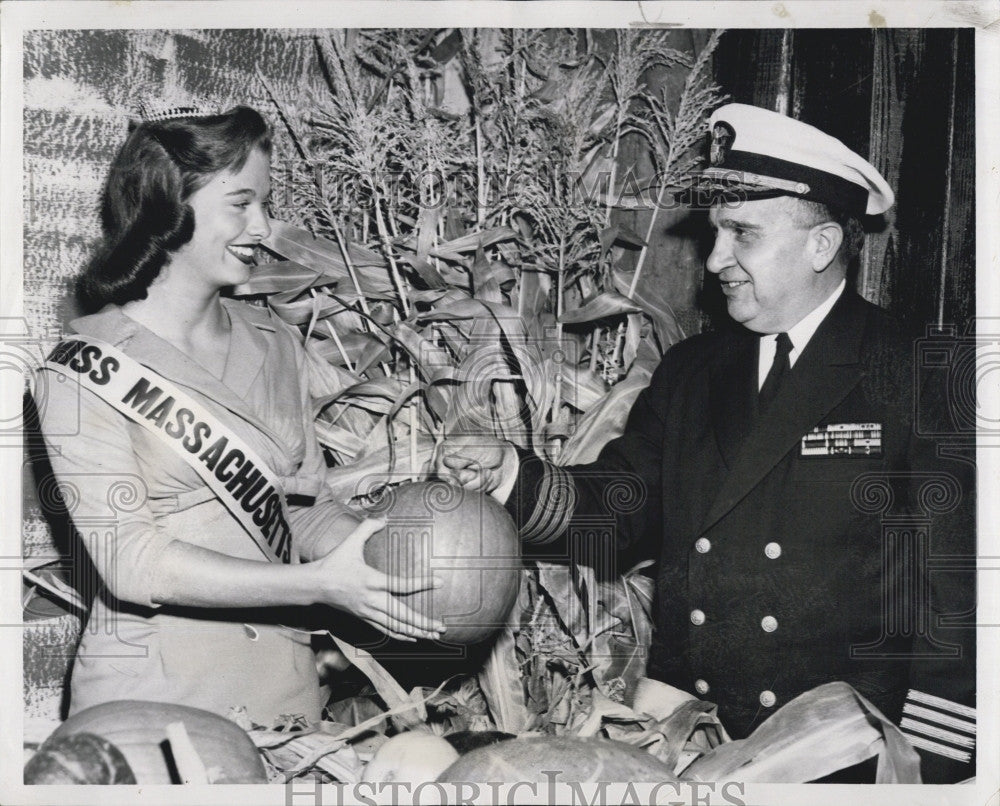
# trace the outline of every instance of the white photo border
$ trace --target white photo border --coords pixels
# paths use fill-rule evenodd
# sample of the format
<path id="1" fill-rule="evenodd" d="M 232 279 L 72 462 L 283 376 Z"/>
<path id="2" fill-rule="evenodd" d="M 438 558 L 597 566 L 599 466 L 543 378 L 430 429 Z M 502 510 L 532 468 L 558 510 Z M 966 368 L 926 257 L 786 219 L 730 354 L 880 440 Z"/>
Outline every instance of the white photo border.
<path id="1" fill-rule="evenodd" d="M 522 27 L 865 28 L 974 28 L 976 65 L 976 212 L 977 320 L 1000 322 L 1000 83 L 1000 2 L 962 2 L 819 0 L 731 0 L 727 2 L 608 2 L 600 1 L 470 2 L 419 0 L 337 2 L 307 1 L 211 0 L 180 2 L 19 1 L 2 3 L 0 38 L 0 150 L 0 322 L 23 318 L 23 181 L 23 33 L 35 29 L 339 28 L 400 26 Z M 1 444 L 0 570 L 5 573 L 0 589 L 0 630 L 0 802 L 7 804 L 166 804 L 195 803 L 325 804 L 363 802 L 372 792 L 326 789 L 318 797 L 305 794 L 310 788 L 298 784 L 297 795 L 282 787 L 23 787 L 22 649 L 20 585 L 22 452 Z M 1000 497 L 987 492 L 1000 489 L 1000 456 L 993 441 L 980 440 L 978 455 L 979 522 L 978 737 L 978 777 L 974 783 L 950 786 L 845 786 L 748 784 L 725 800 L 721 788 L 662 794 L 671 802 L 770 804 L 841 806 L 845 804 L 998 804 L 1000 780 L 1000 688 L 995 674 L 1000 656 L 1000 587 L 991 576 L 1000 573 Z M 4 374 L 2 412 L 20 411 L 22 389 Z M 498 802 L 545 803 L 548 796 L 545 787 L 537 797 L 497 789 Z M 634 802 L 626 784 L 608 788 L 606 803 Z M 434 790 L 427 790 L 425 803 L 436 803 Z M 567 802 L 568 790 L 559 789 L 560 802 Z M 1000 393 L 992 389 L 988 399 L 995 404 Z M 650 787 L 634 787 L 641 798 Z"/>

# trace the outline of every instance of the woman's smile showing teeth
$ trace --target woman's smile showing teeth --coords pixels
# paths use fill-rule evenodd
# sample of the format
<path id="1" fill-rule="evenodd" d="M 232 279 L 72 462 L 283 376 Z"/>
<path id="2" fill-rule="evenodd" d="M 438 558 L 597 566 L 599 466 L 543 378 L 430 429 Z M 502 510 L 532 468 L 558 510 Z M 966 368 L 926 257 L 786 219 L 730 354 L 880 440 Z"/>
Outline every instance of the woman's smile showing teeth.
<path id="1" fill-rule="evenodd" d="M 254 256 L 255 247 L 247 245 L 229 245 L 225 248 L 242 262 L 248 265 L 256 265 L 256 260 Z"/>

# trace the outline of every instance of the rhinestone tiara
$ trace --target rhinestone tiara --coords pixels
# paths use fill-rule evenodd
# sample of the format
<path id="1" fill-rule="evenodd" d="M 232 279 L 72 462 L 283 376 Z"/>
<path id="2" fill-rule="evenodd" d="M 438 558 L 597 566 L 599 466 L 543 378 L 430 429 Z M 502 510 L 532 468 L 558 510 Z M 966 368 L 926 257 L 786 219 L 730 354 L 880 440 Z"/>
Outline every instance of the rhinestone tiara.
<path id="1" fill-rule="evenodd" d="M 212 116 L 218 114 L 218 112 L 204 105 L 198 104 L 174 104 L 170 105 L 154 102 L 140 101 L 137 110 L 138 119 L 143 123 L 159 122 L 179 118 Z"/>

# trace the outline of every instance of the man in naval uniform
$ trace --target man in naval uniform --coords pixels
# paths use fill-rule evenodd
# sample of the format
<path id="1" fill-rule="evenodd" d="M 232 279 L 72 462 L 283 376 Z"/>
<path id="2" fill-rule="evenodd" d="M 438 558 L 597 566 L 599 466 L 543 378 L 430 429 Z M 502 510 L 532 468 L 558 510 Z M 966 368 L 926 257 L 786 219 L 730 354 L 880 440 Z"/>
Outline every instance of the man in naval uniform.
<path id="1" fill-rule="evenodd" d="M 575 526 L 612 518 L 609 538 L 619 552 L 657 557 L 655 631 L 646 674 L 718 704 L 718 714 L 733 738 L 746 736 L 783 705 L 809 689 L 837 679 L 850 684 L 904 731 L 921 755 L 924 782 L 951 782 L 974 776 L 974 579 L 967 562 L 975 553 L 972 463 L 940 457 L 935 441 L 919 438 L 914 427 L 918 402 L 925 420 L 947 409 L 948 399 L 915 394 L 915 347 L 885 312 L 863 300 L 846 279 L 863 241 L 862 217 L 884 213 L 894 202 L 893 192 L 875 168 L 841 142 L 799 121 L 756 107 L 730 103 L 711 116 L 712 165 L 697 175 L 690 195 L 708 197 L 715 242 L 706 269 L 719 280 L 734 327 L 693 336 L 670 349 L 631 411 L 623 436 L 608 444 L 592 466 L 558 467 L 506 444 L 467 439 L 447 442 L 438 459 L 438 473 L 470 487 L 482 487 L 503 500 L 520 526 L 526 555 L 573 559 Z M 632 505 L 614 510 L 612 488 L 633 487 Z M 931 572 L 929 557 L 951 561 L 951 571 Z M 863 768 L 837 780 L 867 780 Z"/>

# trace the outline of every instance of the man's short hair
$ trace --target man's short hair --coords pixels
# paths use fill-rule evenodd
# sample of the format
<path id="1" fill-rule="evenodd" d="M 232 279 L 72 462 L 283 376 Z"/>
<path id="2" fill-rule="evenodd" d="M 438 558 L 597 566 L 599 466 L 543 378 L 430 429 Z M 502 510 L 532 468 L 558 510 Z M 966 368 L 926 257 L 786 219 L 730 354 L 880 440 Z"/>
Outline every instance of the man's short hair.
<path id="1" fill-rule="evenodd" d="M 794 206 L 797 223 L 805 228 L 828 222 L 833 222 L 839 225 L 843 232 L 843 240 L 836 257 L 846 269 L 850 268 L 859 255 L 866 235 L 861 221 L 855 216 L 821 202 L 787 196 L 797 202 Z"/>

